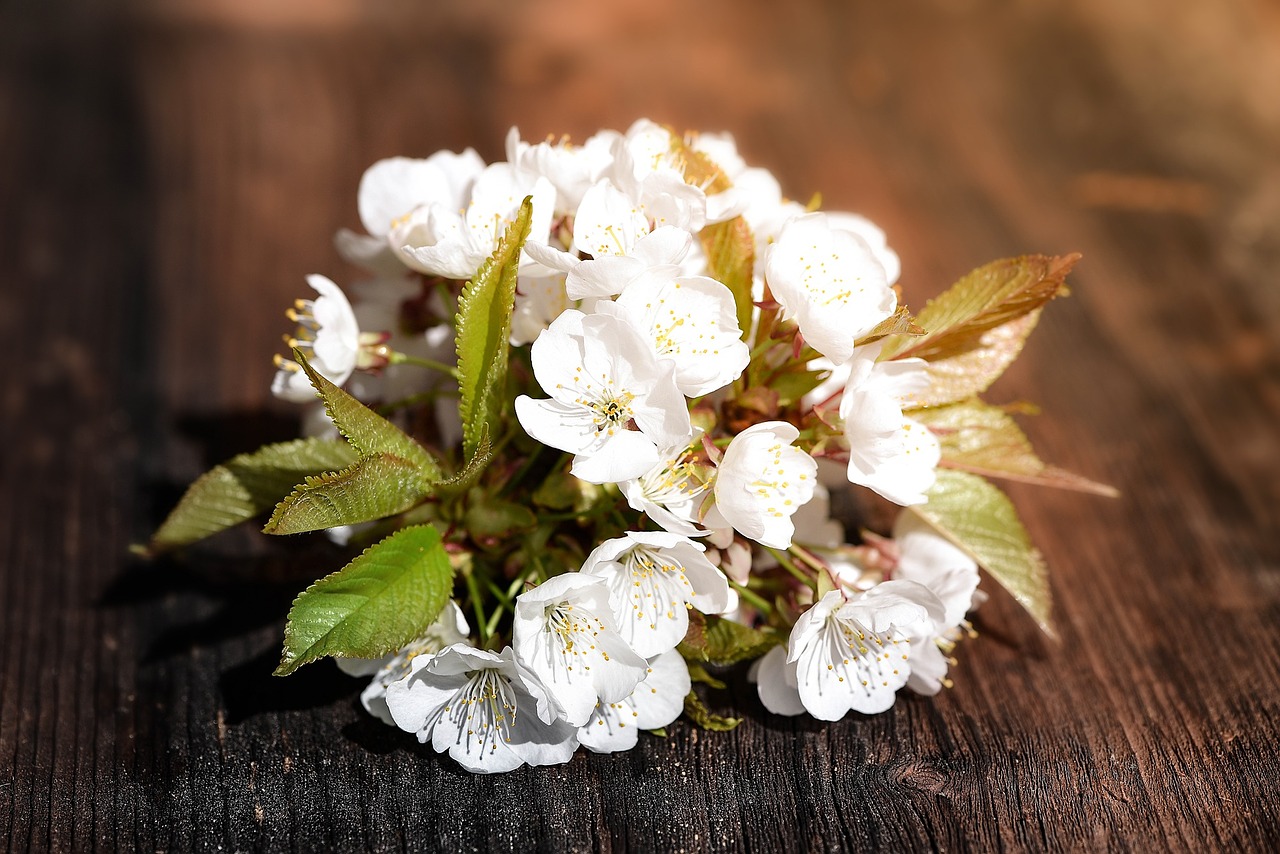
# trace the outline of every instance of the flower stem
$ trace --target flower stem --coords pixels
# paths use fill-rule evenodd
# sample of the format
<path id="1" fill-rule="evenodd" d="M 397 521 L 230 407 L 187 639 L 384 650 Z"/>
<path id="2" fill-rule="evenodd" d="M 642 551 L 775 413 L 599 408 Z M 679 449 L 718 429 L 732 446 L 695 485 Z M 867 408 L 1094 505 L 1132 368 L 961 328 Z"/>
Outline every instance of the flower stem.
<path id="1" fill-rule="evenodd" d="M 474 576 L 474 563 L 470 570 L 464 574 L 470 600 L 475 614 L 480 646 L 485 648 L 492 633 L 488 625 L 482 604 L 479 586 Z"/>
<path id="2" fill-rule="evenodd" d="M 784 569 L 816 593 L 817 587 L 816 581 L 794 564 L 794 563 L 786 553 L 770 547 L 765 547 L 768 552 L 773 556 Z"/>
<path id="3" fill-rule="evenodd" d="M 397 351 L 390 351 L 388 355 L 389 364 L 408 364 L 435 370 L 447 374 L 455 379 L 460 376 L 456 366 L 430 359 L 410 355 Z"/>
<path id="4" fill-rule="evenodd" d="M 738 593 L 740 597 L 748 602 L 763 613 L 770 614 L 774 611 L 773 605 L 761 596 L 750 589 L 746 586 L 730 580 L 730 586 Z"/>
<path id="5" fill-rule="evenodd" d="M 841 582 L 828 563 L 803 547 L 794 544 L 790 547 L 790 552 L 815 571 L 825 573 L 838 590 L 841 586 Z"/>

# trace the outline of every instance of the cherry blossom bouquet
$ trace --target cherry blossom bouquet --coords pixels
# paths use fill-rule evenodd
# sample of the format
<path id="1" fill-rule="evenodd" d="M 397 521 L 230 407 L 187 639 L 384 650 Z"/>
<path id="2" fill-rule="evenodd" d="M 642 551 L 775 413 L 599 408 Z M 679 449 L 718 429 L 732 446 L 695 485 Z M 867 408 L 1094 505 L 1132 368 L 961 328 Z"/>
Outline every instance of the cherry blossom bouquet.
<path id="1" fill-rule="evenodd" d="M 945 685 L 954 645 L 972 631 L 965 617 L 980 601 L 979 566 L 1050 632 L 1047 573 L 1008 500 L 988 476 L 1108 493 L 1108 488 L 1042 463 L 1010 413 L 979 398 L 1016 356 L 1077 258 L 1032 256 L 999 261 L 972 272 L 913 317 L 895 288 L 900 263 L 881 230 L 863 217 L 788 201 L 769 171 L 747 166 L 728 135 L 678 134 L 644 119 L 625 132 L 603 131 L 579 145 L 553 140 L 532 144 L 509 132 L 505 161 L 486 165 L 473 150 L 379 161 L 362 177 L 357 208 L 367 234 L 338 233 L 339 251 L 371 276 L 346 292 L 322 275 L 307 279 L 316 296 L 291 308 L 290 358 L 277 356 L 276 396 L 310 405 L 301 438 L 237 457 L 196 480 L 147 547 L 152 553 L 189 544 L 269 510 L 266 534 L 323 531 L 358 555 L 299 594 L 288 616 L 280 676 L 327 655 L 349 674 L 372 677 L 361 697 L 366 710 L 479 773 L 566 762 L 580 745 L 598 753 L 625 750 L 684 715 L 703 727 L 728 730 L 739 721 L 710 712 L 699 691 L 722 687 L 723 667 L 749 661 L 762 704 L 772 713 L 830 720 L 887 710 L 902 687 L 932 695 Z M 829 508 L 858 495 L 902 506 L 891 536 L 846 532 Z"/>

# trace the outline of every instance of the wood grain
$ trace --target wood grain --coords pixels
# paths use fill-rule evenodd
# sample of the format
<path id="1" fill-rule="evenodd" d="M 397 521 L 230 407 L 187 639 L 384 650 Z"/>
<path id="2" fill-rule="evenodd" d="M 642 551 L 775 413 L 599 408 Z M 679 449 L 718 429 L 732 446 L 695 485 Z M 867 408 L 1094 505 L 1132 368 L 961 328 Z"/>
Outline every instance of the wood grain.
<path id="1" fill-rule="evenodd" d="M 0 845 L 15 850 L 891 850 L 1277 850 L 1280 837 L 1280 255 L 1280 11 L 1262 0 L 1092 0 L 1013 4 L 966 0 L 894 4 L 544 0 L 528 3 L 252 3 L 235 0 L 63 5 L 0 2 L 0 349 L 0 432 Z M 774 169 L 792 195 L 863 212 L 884 226 L 904 260 L 904 289 L 915 305 L 982 261 L 1027 252 L 1084 252 L 1071 299 L 1055 304 L 993 400 L 1038 400 L 1047 413 L 1026 426 L 1046 458 L 1121 488 L 1120 501 L 1013 486 L 1009 489 L 1051 565 L 1062 643 L 1048 644 L 1002 595 L 980 612 L 981 638 L 961 646 L 954 689 L 933 700 L 904 698 L 890 713 L 828 725 L 767 715 L 739 675 L 727 697 L 747 721 L 727 735 L 679 725 L 622 756 L 578 755 L 567 767 L 475 778 L 358 711 L 358 684 L 322 663 L 283 681 L 270 677 L 290 597 L 343 558 L 314 539 L 286 550 L 249 531 L 226 536 L 182 558 L 145 566 L 127 558 L 191 478 L 215 461 L 293 432 L 293 414 L 266 395 L 281 316 L 309 271 L 347 277 L 328 239 L 338 226 L 356 226 L 355 189 L 363 168 L 378 157 L 473 145 L 493 159 L 510 124 L 533 136 L 623 127 L 641 114 L 684 127 L 733 130 L 751 160 Z"/>

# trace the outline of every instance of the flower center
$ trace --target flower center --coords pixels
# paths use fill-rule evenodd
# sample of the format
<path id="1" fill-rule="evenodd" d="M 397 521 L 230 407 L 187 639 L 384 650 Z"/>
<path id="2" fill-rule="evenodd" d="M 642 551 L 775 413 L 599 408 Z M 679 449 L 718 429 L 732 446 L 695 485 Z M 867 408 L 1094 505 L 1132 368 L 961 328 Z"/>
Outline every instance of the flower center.
<path id="1" fill-rule="evenodd" d="M 485 668 L 475 672 L 443 710 L 456 725 L 461 739 L 465 735 L 469 749 L 474 740 L 482 751 L 486 749 L 491 753 L 497 749 L 499 741 L 509 742 L 517 713 L 517 697 L 510 681 L 495 668 Z"/>
<path id="2" fill-rule="evenodd" d="M 606 432 L 611 436 L 620 426 L 624 427 L 632 418 L 631 404 L 636 396 L 628 392 L 622 392 L 616 395 L 611 393 L 599 399 L 588 404 L 595 414 L 594 419 L 596 433 Z"/>

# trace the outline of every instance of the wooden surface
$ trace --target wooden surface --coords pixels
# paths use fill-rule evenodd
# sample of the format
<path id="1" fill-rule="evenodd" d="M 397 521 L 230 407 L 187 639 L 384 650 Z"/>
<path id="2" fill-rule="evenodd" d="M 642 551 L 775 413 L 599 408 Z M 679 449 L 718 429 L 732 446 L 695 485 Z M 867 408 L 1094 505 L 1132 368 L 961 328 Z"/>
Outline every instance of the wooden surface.
<path id="1" fill-rule="evenodd" d="M 13 850 L 525 850 L 532 846 L 578 850 L 1276 850 L 1280 839 L 1280 17 L 1264 0 L 807 2 L 412 2 L 193 0 L 127 5 L 2 0 L 0 15 L 0 430 L 0 844 Z M 903 256 L 906 297 L 915 306 L 979 262 L 1029 251 L 1083 251 L 1073 298 L 1051 307 L 1022 360 L 995 389 L 993 400 L 1036 399 L 1048 413 L 1027 426 L 1046 458 L 1122 488 L 1120 501 L 1016 487 L 1010 490 L 1052 569 L 1061 644 L 1047 644 L 1002 596 L 980 611 L 981 638 L 960 648 L 954 689 L 930 701 L 904 697 L 890 713 L 828 725 L 767 715 L 739 677 L 732 698 L 747 720 L 732 734 L 702 733 L 683 723 L 625 755 L 579 755 L 566 767 L 474 778 L 358 710 L 358 684 L 322 663 L 284 681 L 270 677 L 290 596 L 342 559 L 318 541 L 286 552 L 253 532 L 225 537 L 177 562 L 133 563 L 126 547 L 146 536 L 191 477 L 218 459 L 291 434 L 293 412 L 267 399 L 271 357 L 305 272 L 349 276 L 329 243 L 336 227 L 357 225 L 354 194 L 362 169 L 378 157 L 473 145 L 493 159 L 511 123 L 532 137 L 624 126 L 641 114 L 680 126 L 734 131 L 750 160 L 774 169 L 792 195 L 871 215 Z"/>

